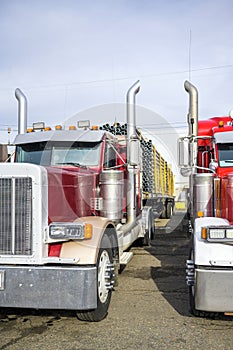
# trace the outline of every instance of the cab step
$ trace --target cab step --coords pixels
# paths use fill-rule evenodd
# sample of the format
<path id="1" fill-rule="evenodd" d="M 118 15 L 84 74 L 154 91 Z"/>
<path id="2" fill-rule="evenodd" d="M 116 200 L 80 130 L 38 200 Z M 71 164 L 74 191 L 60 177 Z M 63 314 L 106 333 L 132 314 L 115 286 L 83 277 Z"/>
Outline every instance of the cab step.
<path id="1" fill-rule="evenodd" d="M 129 261 L 133 258 L 133 253 L 131 252 L 123 252 L 123 253 L 120 257 L 120 265 L 127 265 Z"/>

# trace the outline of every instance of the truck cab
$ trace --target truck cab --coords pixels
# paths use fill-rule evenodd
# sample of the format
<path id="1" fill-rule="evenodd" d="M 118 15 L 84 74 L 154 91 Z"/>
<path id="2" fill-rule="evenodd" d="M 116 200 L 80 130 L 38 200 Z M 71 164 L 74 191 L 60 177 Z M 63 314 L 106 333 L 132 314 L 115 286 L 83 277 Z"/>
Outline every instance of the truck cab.
<path id="1" fill-rule="evenodd" d="M 136 239 L 149 236 L 154 224 L 151 207 L 142 207 L 140 176 L 140 162 L 141 158 L 140 141 L 136 132 L 135 113 L 135 96 L 141 86 L 137 81 L 127 92 L 127 134 L 117 137 L 108 131 L 90 127 L 86 123 L 82 123 L 82 129 L 76 126 L 48 128 L 42 123 L 34 123 L 33 128 L 27 129 L 27 99 L 20 89 L 16 89 L 16 97 L 19 103 L 18 132 L 15 141 L 15 163 L 0 163 L 0 219 L 0 307 L 75 310 L 79 319 L 87 321 L 99 321 L 106 317 L 117 272 L 122 264 L 126 264 L 132 257 L 132 253 L 126 251 Z"/>
<path id="2" fill-rule="evenodd" d="M 189 135 L 181 140 L 182 149 L 180 160 L 181 173 L 189 175 L 189 192 L 190 204 L 188 214 L 190 220 L 189 225 L 191 237 L 191 245 L 189 257 L 186 263 L 186 279 L 189 290 L 191 312 L 196 316 L 203 316 L 215 313 L 233 314 L 232 290 L 233 286 L 233 273 L 232 269 L 233 261 L 233 225 L 233 140 L 233 120 L 231 116 L 215 117 L 204 120 L 198 120 L 198 92 L 195 86 L 186 80 L 185 88 L 189 95 L 189 110 L 188 117 Z M 188 144 L 188 156 L 184 162 L 184 148 L 184 144 Z"/>

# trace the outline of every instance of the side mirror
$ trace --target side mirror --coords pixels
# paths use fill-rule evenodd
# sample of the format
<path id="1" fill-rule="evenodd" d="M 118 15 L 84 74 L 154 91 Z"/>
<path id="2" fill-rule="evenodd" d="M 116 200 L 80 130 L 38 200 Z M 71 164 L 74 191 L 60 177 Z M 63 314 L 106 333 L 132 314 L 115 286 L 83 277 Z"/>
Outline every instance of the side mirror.
<path id="1" fill-rule="evenodd" d="M 209 163 L 209 168 L 215 172 L 216 172 L 216 170 L 218 166 L 218 162 L 215 160 L 211 160 L 210 165 Z"/>
<path id="2" fill-rule="evenodd" d="M 182 139 L 178 139 L 178 166 L 181 167 L 185 167 L 190 165 L 189 154 L 189 143 L 188 139 L 186 139 L 180 138 Z"/>
<path id="3" fill-rule="evenodd" d="M 190 162 L 190 144 L 189 139 L 185 138 L 181 138 L 179 139 L 178 140 L 178 166 L 180 167 L 180 171 L 181 175 L 186 177 L 191 175 L 192 169 Z"/>
<path id="4" fill-rule="evenodd" d="M 130 139 L 129 142 L 129 165 L 132 166 L 138 166 L 140 163 L 140 151 L 141 153 L 140 146 L 140 141 L 137 139 Z"/>
<path id="5" fill-rule="evenodd" d="M 8 158 L 8 152 L 7 145 L 3 144 L 0 144 L 0 162 L 6 162 Z"/>

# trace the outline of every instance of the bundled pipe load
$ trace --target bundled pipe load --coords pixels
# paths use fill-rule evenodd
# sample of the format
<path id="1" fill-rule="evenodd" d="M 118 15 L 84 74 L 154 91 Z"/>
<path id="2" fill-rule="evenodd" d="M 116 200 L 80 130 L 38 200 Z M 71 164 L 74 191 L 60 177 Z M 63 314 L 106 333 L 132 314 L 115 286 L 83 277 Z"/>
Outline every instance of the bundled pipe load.
<path id="1" fill-rule="evenodd" d="M 174 176 L 171 167 L 167 162 L 156 149 L 155 145 L 153 145 L 152 140 L 148 140 L 144 138 L 139 130 L 137 128 L 137 134 L 140 140 L 141 145 L 142 157 L 142 191 L 150 197 L 150 194 L 155 194 L 173 196 L 174 190 Z M 127 136 L 127 124 L 121 124 L 118 122 L 116 122 L 111 125 L 107 123 L 102 126 L 98 129 L 107 131 L 117 136 Z"/>

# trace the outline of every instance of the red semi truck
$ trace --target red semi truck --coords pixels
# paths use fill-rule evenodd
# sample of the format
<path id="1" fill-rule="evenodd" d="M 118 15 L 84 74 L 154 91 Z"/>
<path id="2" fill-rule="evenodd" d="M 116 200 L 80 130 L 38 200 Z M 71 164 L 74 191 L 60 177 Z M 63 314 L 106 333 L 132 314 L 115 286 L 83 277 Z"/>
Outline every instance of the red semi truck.
<path id="1" fill-rule="evenodd" d="M 57 127 L 53 131 L 45 127 L 44 123 L 35 123 L 32 129 L 27 129 L 27 99 L 20 89 L 16 89 L 16 96 L 19 106 L 18 134 L 15 140 L 15 163 L 0 163 L 0 307 L 9 307 L 45 309 L 62 309 L 75 310 L 79 319 L 90 321 L 100 321 L 106 316 L 119 267 L 131 259 L 132 253 L 127 251 L 134 241 L 141 237 L 147 244 L 154 234 L 154 211 L 161 201 L 170 208 L 174 200 L 171 186 L 173 175 L 164 162 L 164 170 L 160 169 L 164 188 L 169 177 L 169 192 L 163 195 L 155 194 L 153 185 L 144 192 L 142 186 L 142 147 L 147 148 L 154 152 L 153 148 L 145 146 L 148 142 L 142 139 L 136 128 L 135 113 L 135 97 L 141 85 L 137 81 L 127 92 L 127 135 L 115 135 L 103 129 L 90 128 L 88 122 L 79 123 L 80 129 L 73 125 L 68 128 Z M 155 157 L 149 159 L 149 166 L 156 174 Z"/>
<path id="2" fill-rule="evenodd" d="M 189 226 L 192 239 L 192 245 L 189 259 L 187 263 L 186 278 L 190 294 L 190 306 L 193 314 L 199 316 L 217 312 L 228 314 L 233 314 L 233 300 L 232 296 L 233 282 L 233 169 L 233 121 L 232 116 L 215 117 L 198 121 L 198 92 L 195 86 L 186 80 L 185 88 L 189 95 L 189 110 L 188 117 L 189 135 L 179 140 L 181 174 L 190 176 L 190 186 L 189 195 L 190 201 L 189 214 L 190 222 Z M 187 154 L 184 149 L 188 149 Z"/>

